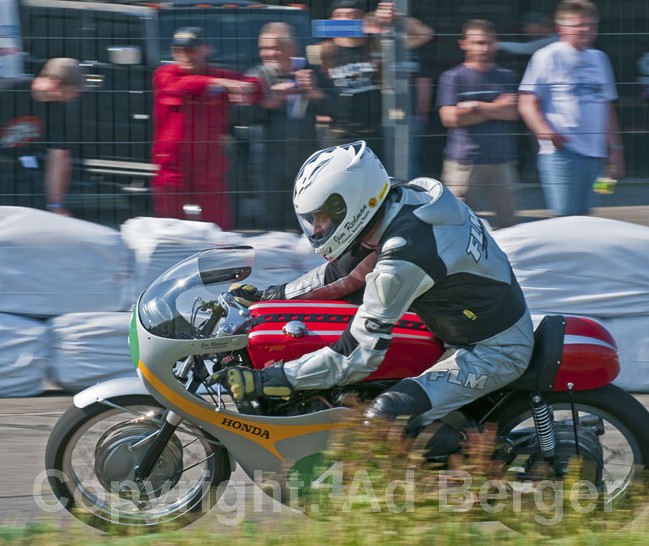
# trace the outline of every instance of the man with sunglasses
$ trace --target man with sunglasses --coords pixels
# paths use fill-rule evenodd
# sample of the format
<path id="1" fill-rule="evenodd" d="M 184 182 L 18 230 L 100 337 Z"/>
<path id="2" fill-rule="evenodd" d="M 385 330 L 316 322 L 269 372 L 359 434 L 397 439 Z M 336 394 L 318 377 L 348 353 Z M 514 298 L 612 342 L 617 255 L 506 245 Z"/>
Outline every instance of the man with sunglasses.
<path id="1" fill-rule="evenodd" d="M 560 216 L 589 214 L 594 182 L 602 173 L 617 179 L 624 174 L 624 157 L 617 116 L 613 102 L 618 98 L 610 62 L 606 54 L 592 47 L 597 35 L 598 12 L 595 6 L 588 0 L 563 0 L 554 14 L 560 40 L 537 51 L 530 60 L 520 86 L 519 109 L 521 116 L 539 141 L 538 166 L 546 203 L 555 215 Z"/>

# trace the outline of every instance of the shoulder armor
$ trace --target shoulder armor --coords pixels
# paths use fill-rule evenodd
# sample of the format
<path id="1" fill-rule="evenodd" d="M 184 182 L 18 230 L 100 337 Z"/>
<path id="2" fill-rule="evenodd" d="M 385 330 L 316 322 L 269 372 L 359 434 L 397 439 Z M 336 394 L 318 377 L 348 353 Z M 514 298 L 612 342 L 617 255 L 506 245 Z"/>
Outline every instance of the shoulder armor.
<path id="1" fill-rule="evenodd" d="M 441 182 L 435 179 L 426 177 L 419 177 L 408 182 L 408 186 L 416 186 L 416 189 L 423 189 L 429 196 L 433 202 L 438 200 L 441 196 L 444 188 Z"/>
<path id="2" fill-rule="evenodd" d="M 420 177 L 413 180 L 407 184 L 417 186 L 424 189 L 429 196 L 429 200 L 417 208 L 414 213 L 418 218 L 427 223 L 432 224 L 456 225 L 463 224 L 466 218 L 466 206 L 454 196 L 452 192 L 439 181 L 431 178 Z"/>
<path id="3" fill-rule="evenodd" d="M 407 245 L 407 242 L 405 238 L 400 236 L 395 236 L 390 238 L 382 245 L 381 249 L 381 253 L 387 253 L 398 249 L 403 247 Z"/>

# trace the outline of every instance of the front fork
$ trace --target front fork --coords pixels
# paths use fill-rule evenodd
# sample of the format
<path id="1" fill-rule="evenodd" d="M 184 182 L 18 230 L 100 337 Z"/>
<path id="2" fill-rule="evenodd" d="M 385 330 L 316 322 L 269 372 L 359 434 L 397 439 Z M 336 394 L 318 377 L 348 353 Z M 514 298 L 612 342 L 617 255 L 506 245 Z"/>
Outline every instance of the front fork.
<path id="1" fill-rule="evenodd" d="M 146 479 L 150 475 L 168 443 L 179 425 L 182 421 L 182 417 L 171 410 L 166 410 L 164 417 L 164 422 L 162 426 L 152 439 L 150 444 L 143 458 L 140 463 L 134 470 L 134 479 L 137 484 L 141 486 Z M 199 357 L 189 356 L 180 366 L 175 376 L 179 379 L 186 379 L 193 368 L 194 373 L 186 385 L 186 390 L 192 393 L 196 392 L 204 379 L 206 374 L 205 369 L 205 364 Z"/>
<path id="2" fill-rule="evenodd" d="M 170 410 L 166 410 L 164 417 L 164 421 L 163 425 L 153 438 L 141 462 L 134 470 L 134 480 L 139 486 L 150 475 L 168 443 L 182 420 L 182 417 Z"/>

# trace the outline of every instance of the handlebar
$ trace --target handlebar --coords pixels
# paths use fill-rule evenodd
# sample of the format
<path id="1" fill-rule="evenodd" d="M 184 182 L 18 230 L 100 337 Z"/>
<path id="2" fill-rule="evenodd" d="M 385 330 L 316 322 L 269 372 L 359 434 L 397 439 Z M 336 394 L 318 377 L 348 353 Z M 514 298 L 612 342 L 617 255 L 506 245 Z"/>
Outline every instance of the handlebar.
<path id="1" fill-rule="evenodd" d="M 206 337 L 224 337 L 244 333 L 248 333 L 252 325 L 253 320 L 250 311 L 238 302 L 232 294 L 228 292 L 222 292 L 217 299 L 205 303 L 201 306 L 201 310 L 206 311 L 211 311 L 209 318 L 198 328 L 201 334 Z"/>

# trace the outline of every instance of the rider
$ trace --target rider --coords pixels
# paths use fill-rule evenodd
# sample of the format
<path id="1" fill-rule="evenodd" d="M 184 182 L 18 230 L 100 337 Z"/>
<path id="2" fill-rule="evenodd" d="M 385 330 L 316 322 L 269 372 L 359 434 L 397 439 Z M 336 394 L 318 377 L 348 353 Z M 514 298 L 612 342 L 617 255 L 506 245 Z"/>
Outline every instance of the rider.
<path id="1" fill-rule="evenodd" d="M 475 214 L 438 181 L 421 177 L 404 184 L 391 185 L 385 168 L 363 141 L 318 151 L 307 159 L 296 178 L 293 203 L 301 227 L 318 254 L 329 261 L 291 282 L 261 291 L 250 285 L 232 285 L 231 290 L 243 304 L 272 299 L 341 299 L 360 294 L 363 301 L 338 342 L 288 362 L 279 362 L 258 371 L 236 366 L 226 371 L 227 386 L 235 400 L 250 400 L 263 396 L 286 396 L 295 390 L 323 389 L 360 381 L 379 367 L 390 345 L 394 325 L 409 308 L 416 312 L 430 329 L 454 351 L 418 377 L 405 379 L 373 400 L 368 414 L 392 419 L 405 414 L 422 427 L 470 402 L 517 379 L 527 367 L 533 348 L 533 325 L 524 297 L 507 257 Z"/>

